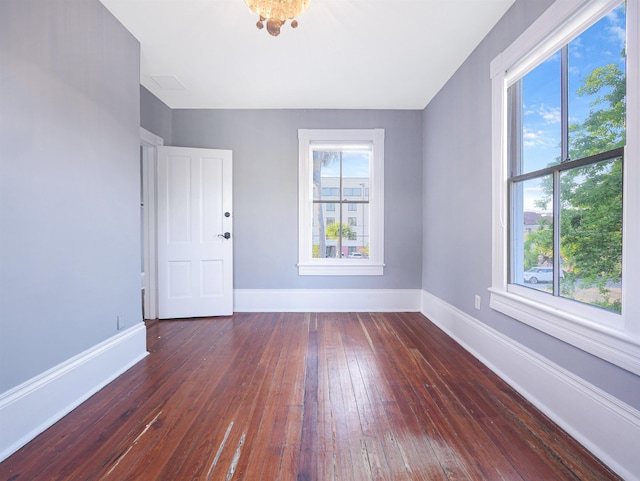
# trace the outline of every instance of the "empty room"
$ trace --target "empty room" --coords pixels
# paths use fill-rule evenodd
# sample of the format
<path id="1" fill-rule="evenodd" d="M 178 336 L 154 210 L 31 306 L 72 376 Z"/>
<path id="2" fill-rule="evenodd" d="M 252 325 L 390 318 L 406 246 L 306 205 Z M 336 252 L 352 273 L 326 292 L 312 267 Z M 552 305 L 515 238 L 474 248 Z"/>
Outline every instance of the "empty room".
<path id="1" fill-rule="evenodd" d="M 640 0 L 0 0 L 0 480 L 621 480 L 640 479 Z"/>

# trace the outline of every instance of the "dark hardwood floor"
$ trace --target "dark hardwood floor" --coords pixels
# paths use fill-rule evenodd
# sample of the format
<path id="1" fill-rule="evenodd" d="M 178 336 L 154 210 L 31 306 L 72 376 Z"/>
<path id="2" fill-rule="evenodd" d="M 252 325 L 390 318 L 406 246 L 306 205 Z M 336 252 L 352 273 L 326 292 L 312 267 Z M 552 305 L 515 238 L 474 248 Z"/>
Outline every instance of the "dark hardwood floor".
<path id="1" fill-rule="evenodd" d="M 350 314 L 242 313 L 226 318 L 154 322 L 148 328 L 149 356 L 1 464 L 0 480 L 263 480 L 267 481 L 432 480 L 601 480 L 620 479 L 576 442 L 419 313 Z"/>

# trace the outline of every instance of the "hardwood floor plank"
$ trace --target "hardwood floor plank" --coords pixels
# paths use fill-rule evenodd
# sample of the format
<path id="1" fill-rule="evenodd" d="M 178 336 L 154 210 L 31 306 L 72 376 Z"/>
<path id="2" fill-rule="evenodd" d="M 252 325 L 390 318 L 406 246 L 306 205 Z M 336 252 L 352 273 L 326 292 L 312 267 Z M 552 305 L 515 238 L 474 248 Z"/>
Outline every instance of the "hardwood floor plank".
<path id="1" fill-rule="evenodd" d="M 305 372 L 304 393 L 298 474 L 291 478 L 301 481 L 318 481 L 318 472 L 319 400 L 319 389 L 318 342 L 317 319 L 314 315 L 313 322 L 310 322 L 308 331 L 307 354 L 305 362 Z"/>
<path id="2" fill-rule="evenodd" d="M 330 345 L 324 327 L 327 322 L 327 316 L 323 313 L 316 316 L 319 352 L 318 357 L 318 405 L 319 432 L 318 447 L 318 480 L 337 481 L 335 444 L 334 423 L 332 412 L 329 384 L 329 371 L 326 359 L 326 353 L 330 350 Z"/>
<path id="3" fill-rule="evenodd" d="M 392 374 L 386 361 L 383 365 L 374 354 L 373 348 L 371 354 L 361 358 L 369 395 L 373 402 L 374 414 L 378 424 L 386 458 L 391 471 L 391 479 L 427 479 L 436 481 L 446 479 L 443 471 L 428 443 L 422 443 L 418 446 L 414 440 L 424 438 L 424 432 L 400 392 L 394 392 L 388 380 L 390 375 L 396 377 L 397 373 Z M 365 315 L 359 315 L 361 324 L 369 325 L 367 332 L 375 333 L 376 328 L 372 320 Z M 380 345 L 378 349 L 384 354 L 384 346 Z M 371 336 L 376 334 L 369 334 L 368 342 L 373 343 Z"/>
<path id="4" fill-rule="evenodd" d="M 338 480 L 352 481 L 362 479 L 367 479 L 365 469 L 361 455 L 360 437 L 354 425 L 354 416 L 358 417 L 352 398 L 349 398 L 349 385 L 344 375 L 345 367 L 341 334 L 335 325 L 335 316 L 328 315 L 326 320 L 322 325 L 330 347 L 326 348 L 325 358 L 329 383 L 329 405 L 332 421 L 332 434 L 336 476 Z"/>
<path id="5" fill-rule="evenodd" d="M 147 327 L 149 356 L 0 464 L 0 481 L 44 480 L 345 481 L 388 480 L 392 481 L 519 480 L 620 480 L 608 468 L 423 316 L 417 313 L 239 313 L 227 318 L 159 321 Z"/>
<path id="6" fill-rule="evenodd" d="M 248 386 L 260 386 L 267 369 L 257 369 L 269 340 L 276 330 L 278 316 L 247 316 L 249 320 L 244 331 L 242 322 L 237 332 L 227 341 L 236 353 L 229 358 L 223 354 L 216 356 L 211 361 L 221 363 L 221 367 L 226 365 L 227 369 L 221 369 L 223 376 L 211 393 L 210 400 L 198 413 L 189 436 L 181 441 L 175 454 L 166 461 L 158 479 L 178 479 L 186 474 L 191 479 L 201 479 L 207 475 L 231 421 L 235 422 L 210 479 L 223 479 L 232 467 L 235 455 L 238 449 L 242 452 L 243 438 L 250 407 L 250 400 L 255 394 Z M 267 335 L 258 337 L 254 335 L 254 328 L 256 322 L 264 323 Z"/>
<path id="7" fill-rule="evenodd" d="M 302 343 L 302 339 L 307 337 L 307 328 L 302 318 L 294 319 L 284 320 L 281 326 L 281 331 L 273 337 L 270 346 L 274 354 L 278 353 L 278 361 L 273 369 L 273 376 L 265 381 L 261 393 L 254 401 L 252 425 L 248 430 L 256 430 L 248 445 L 248 455 L 243 458 L 240 465 L 242 473 L 246 473 L 246 479 L 277 479 L 280 470 L 281 456 L 285 443 L 289 409 L 289 401 L 297 397 L 290 391 L 295 387 L 302 384 L 291 378 L 291 371 L 297 371 L 296 362 L 301 364 L 300 355 L 307 346 Z M 274 452 L 279 454 L 273 457 Z"/>
<path id="8" fill-rule="evenodd" d="M 411 470 L 418 472 L 426 469 L 425 479 L 439 479 L 444 472 L 446 479 L 453 480 L 470 479 L 470 475 L 463 465 L 455 449 L 455 438 L 447 430 L 443 431 L 439 426 L 441 420 L 432 417 L 437 410 L 425 404 L 413 388 L 412 383 L 424 383 L 426 380 L 416 378 L 416 371 L 411 367 L 407 368 L 403 365 L 406 361 L 406 352 L 398 360 L 396 352 L 399 347 L 394 348 L 397 338 L 393 332 L 393 328 L 387 324 L 388 316 L 375 315 L 371 317 L 379 328 L 375 333 L 377 344 L 381 352 L 381 357 L 385 359 L 389 374 L 384 376 L 390 387 L 391 399 L 386 402 L 385 409 L 393 426 L 406 426 L 409 431 L 400 440 L 408 439 L 414 449 L 404 451 L 409 455 L 414 452 L 418 454 L 411 456 Z M 390 339 L 395 341 L 391 344 Z"/>

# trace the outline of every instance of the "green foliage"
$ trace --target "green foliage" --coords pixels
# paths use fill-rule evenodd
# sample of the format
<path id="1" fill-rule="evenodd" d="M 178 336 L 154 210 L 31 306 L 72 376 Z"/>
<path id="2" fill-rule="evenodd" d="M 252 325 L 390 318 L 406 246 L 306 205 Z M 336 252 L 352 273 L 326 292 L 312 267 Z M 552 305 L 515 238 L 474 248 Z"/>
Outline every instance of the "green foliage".
<path id="1" fill-rule="evenodd" d="M 622 281 L 622 160 L 618 158 L 567 171 L 561 175 L 560 195 L 561 203 L 561 253 L 571 274 L 570 280 L 579 279 L 583 288 L 597 287 L 601 300 L 595 304 L 617 312 L 621 311 L 620 300 L 610 301 L 610 292 L 607 286 Z M 616 64 L 611 64 L 593 69 L 587 76 L 583 84 L 577 92 L 578 95 L 598 95 L 591 103 L 591 110 L 584 122 L 570 125 L 570 155 L 572 159 L 582 158 L 624 146 L 626 139 L 625 123 L 626 119 L 626 75 Z"/>
<path id="2" fill-rule="evenodd" d="M 340 237 L 349 239 L 353 237 L 353 231 L 350 225 L 345 223 L 342 224 L 342 228 L 340 228 L 340 224 L 337 222 L 326 225 L 326 238 L 333 240 L 340 240 Z"/>
<path id="3" fill-rule="evenodd" d="M 597 163 L 569 171 L 561 176 L 561 241 L 563 258 L 567 260 L 569 269 L 587 285 L 601 285 L 607 280 L 618 283 L 621 279 L 622 237 L 622 159 Z"/>
<path id="4" fill-rule="evenodd" d="M 542 263 L 541 260 L 548 259 L 553 260 L 553 228 L 551 219 L 542 218 L 538 222 L 538 227 L 534 230 L 530 232 L 525 241 L 524 246 L 524 269 L 527 270 Z"/>
<path id="5" fill-rule="evenodd" d="M 334 222 L 326 226 L 326 238 L 337 241 L 336 250 L 336 255 L 340 258 L 342 251 L 342 243 L 343 239 L 353 239 L 355 234 L 350 225 L 345 223 L 343 223 L 341 227 L 339 222 Z"/>
<path id="6" fill-rule="evenodd" d="M 625 144 L 626 96 L 626 77 L 624 72 L 615 64 L 608 65 L 596 68 L 587 75 L 582 86 L 577 91 L 578 96 L 591 95 L 598 95 L 595 100 L 591 102 L 591 110 L 589 115 L 583 123 L 569 125 L 570 151 L 570 158 L 575 159 L 585 157 L 620 147 Z"/>

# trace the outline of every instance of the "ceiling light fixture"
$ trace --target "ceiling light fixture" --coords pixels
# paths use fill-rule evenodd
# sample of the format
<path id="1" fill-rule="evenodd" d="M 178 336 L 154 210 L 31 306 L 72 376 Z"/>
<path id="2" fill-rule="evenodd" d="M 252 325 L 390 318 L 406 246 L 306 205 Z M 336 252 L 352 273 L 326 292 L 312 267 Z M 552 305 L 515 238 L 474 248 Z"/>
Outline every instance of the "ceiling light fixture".
<path id="1" fill-rule="evenodd" d="M 296 28 L 299 24 L 295 18 L 303 13 L 309 6 L 311 0 L 244 0 L 253 13 L 259 15 L 260 18 L 256 25 L 258 29 L 263 29 L 265 20 L 268 33 L 273 36 L 278 36 L 281 28 L 285 23 L 287 19 L 290 19 L 292 28 Z"/>

